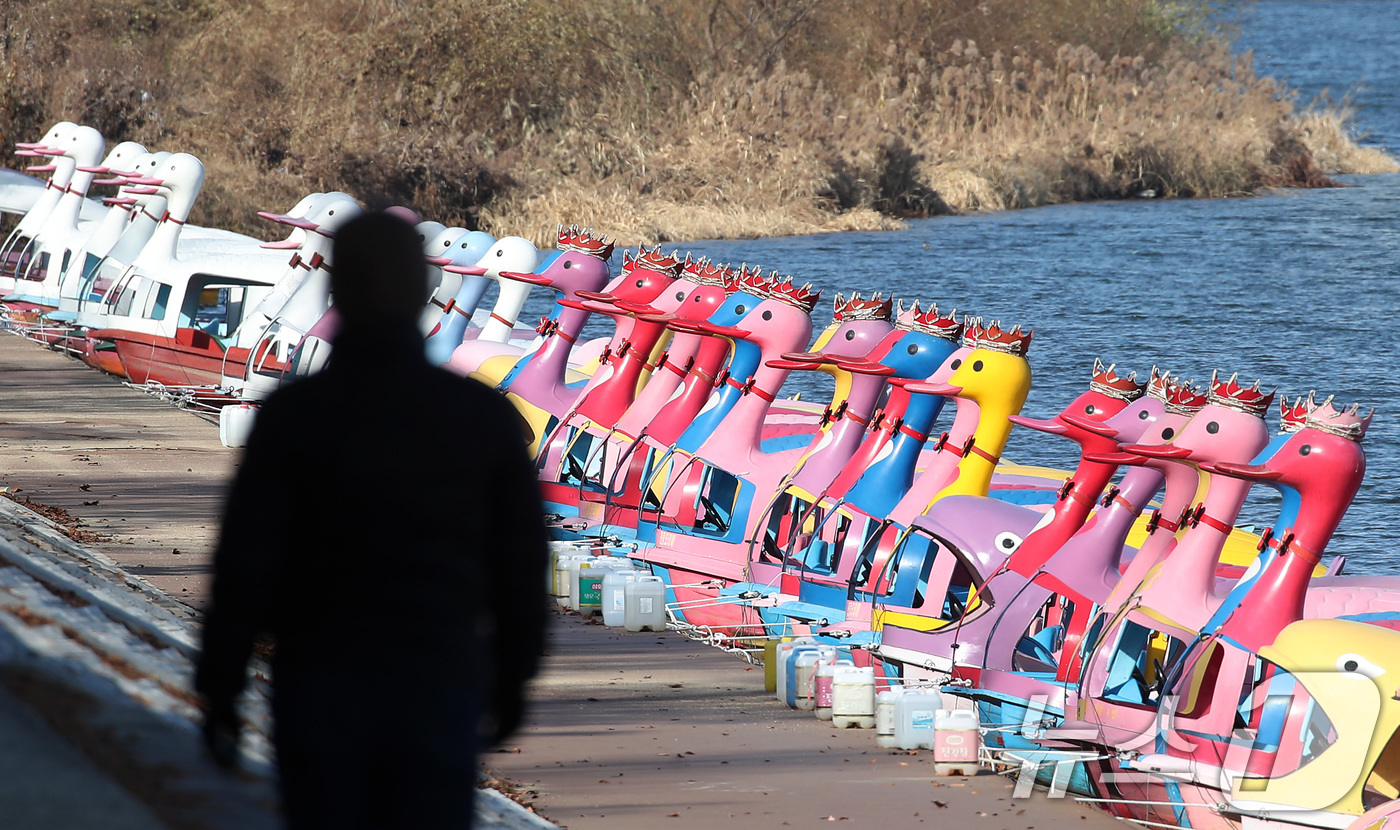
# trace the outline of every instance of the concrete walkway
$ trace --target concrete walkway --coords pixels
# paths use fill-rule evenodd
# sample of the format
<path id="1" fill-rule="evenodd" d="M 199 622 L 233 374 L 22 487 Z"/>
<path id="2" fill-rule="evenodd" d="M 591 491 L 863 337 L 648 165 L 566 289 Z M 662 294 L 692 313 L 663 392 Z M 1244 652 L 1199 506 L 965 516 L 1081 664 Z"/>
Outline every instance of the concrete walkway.
<path id="1" fill-rule="evenodd" d="M 535 681 L 526 726 L 513 742 L 483 759 L 488 771 L 527 795 L 541 813 L 572 830 L 674 827 L 725 828 L 826 827 L 843 820 L 860 827 L 974 826 L 982 830 L 1023 830 L 1072 827 L 1082 830 L 1106 830 L 1119 822 L 1071 799 L 1012 799 L 1012 782 L 991 773 L 970 778 L 935 777 L 931 754 L 878 749 L 872 730 L 837 730 L 808 713 L 788 709 L 763 689 L 763 670 L 677 634 L 627 633 L 561 614 L 552 625 L 544 673 Z"/>
<path id="2" fill-rule="evenodd" d="M 206 600 L 209 558 L 227 484 L 238 455 L 220 445 L 217 426 L 174 408 L 63 355 L 11 335 L 0 333 L 0 485 L 42 504 L 64 510 L 82 521 L 84 529 L 106 537 L 86 545 L 111 557 L 168 594 L 197 608 Z"/>

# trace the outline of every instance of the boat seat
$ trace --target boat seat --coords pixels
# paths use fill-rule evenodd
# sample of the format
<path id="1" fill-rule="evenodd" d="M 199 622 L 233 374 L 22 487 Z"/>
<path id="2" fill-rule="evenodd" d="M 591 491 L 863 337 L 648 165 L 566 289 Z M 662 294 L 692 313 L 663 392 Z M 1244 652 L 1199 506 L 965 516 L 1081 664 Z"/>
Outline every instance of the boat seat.
<path id="1" fill-rule="evenodd" d="M 825 619 L 827 624 L 844 623 L 846 616 L 844 609 L 838 609 L 816 604 L 796 601 L 779 604 L 773 609 L 776 614 L 787 617 L 812 622 Z"/>

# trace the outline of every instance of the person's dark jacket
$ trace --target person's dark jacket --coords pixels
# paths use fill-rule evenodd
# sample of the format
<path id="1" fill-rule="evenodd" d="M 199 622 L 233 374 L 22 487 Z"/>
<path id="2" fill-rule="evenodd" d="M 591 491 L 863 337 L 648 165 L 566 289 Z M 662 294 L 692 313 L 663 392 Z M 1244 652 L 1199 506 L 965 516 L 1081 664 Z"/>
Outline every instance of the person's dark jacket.
<path id="1" fill-rule="evenodd" d="M 256 637 L 266 631 L 275 641 L 274 676 L 280 668 L 361 665 L 368 674 L 412 667 L 416 677 L 429 665 L 444 682 L 480 681 L 481 695 L 498 722 L 497 741 L 519 721 L 521 685 L 533 674 L 542 647 L 547 546 L 539 496 L 517 414 L 500 394 L 477 382 L 460 378 L 425 363 L 420 333 L 408 326 L 342 332 L 326 370 L 274 394 L 260 412 L 231 494 L 215 559 L 215 579 L 196 684 L 214 712 L 232 711 Z"/>

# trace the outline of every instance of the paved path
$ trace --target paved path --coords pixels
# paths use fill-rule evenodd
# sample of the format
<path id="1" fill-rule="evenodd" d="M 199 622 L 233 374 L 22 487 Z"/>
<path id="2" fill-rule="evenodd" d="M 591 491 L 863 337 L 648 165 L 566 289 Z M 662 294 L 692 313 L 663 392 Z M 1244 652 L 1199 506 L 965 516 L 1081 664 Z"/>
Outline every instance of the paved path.
<path id="1" fill-rule="evenodd" d="M 84 529 L 104 534 L 107 540 L 88 544 L 177 599 L 200 608 L 206 599 L 209 560 L 226 486 L 238 455 L 220 445 L 217 425 L 174 408 L 67 357 L 11 335 L 0 333 L 0 485 L 42 504 L 63 509 L 83 521 Z"/>
<path id="2" fill-rule="evenodd" d="M 872 730 L 837 730 L 808 713 L 788 709 L 763 690 L 763 670 L 675 634 L 630 633 L 587 623 L 572 615 L 558 617 L 552 626 L 545 670 L 535 683 L 527 725 L 517 739 L 483 760 L 489 771 L 532 794 L 536 809 L 571 830 L 723 826 L 727 828 L 826 827 L 842 820 L 859 827 L 972 826 L 989 830 L 1023 830 L 1072 827 L 1082 830 L 1106 830 L 1119 822 L 1069 799 L 1013 799 L 1010 781 L 993 775 L 949 779 L 934 776 L 931 754 L 877 749 Z"/>

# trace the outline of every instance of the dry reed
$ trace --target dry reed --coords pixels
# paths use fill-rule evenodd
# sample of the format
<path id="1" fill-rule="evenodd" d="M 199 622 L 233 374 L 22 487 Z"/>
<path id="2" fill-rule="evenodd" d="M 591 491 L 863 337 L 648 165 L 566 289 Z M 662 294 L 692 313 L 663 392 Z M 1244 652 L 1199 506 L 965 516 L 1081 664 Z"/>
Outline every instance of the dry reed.
<path id="1" fill-rule="evenodd" d="M 895 227 L 901 217 L 1127 196 L 1225 196 L 1269 186 L 1328 184 L 1324 174 L 1397 170 L 1393 158 L 1352 140 L 1346 103 L 1295 112 L 1290 96 L 1229 51 L 1203 24 L 1207 2 L 1041 0 L 1034 4 L 964 0 L 649 0 L 438 0 L 330 0 L 313 10 L 292 0 L 111 0 L 98 5 L 69 0 L 0 1 L 0 152 L 64 116 L 95 125 L 109 137 L 196 153 L 210 170 L 195 220 L 258 233 L 257 209 L 288 206 L 310 190 L 345 189 L 376 206 L 405 203 L 436 219 L 547 240 L 558 221 L 589 223 L 627 243 Z"/>

